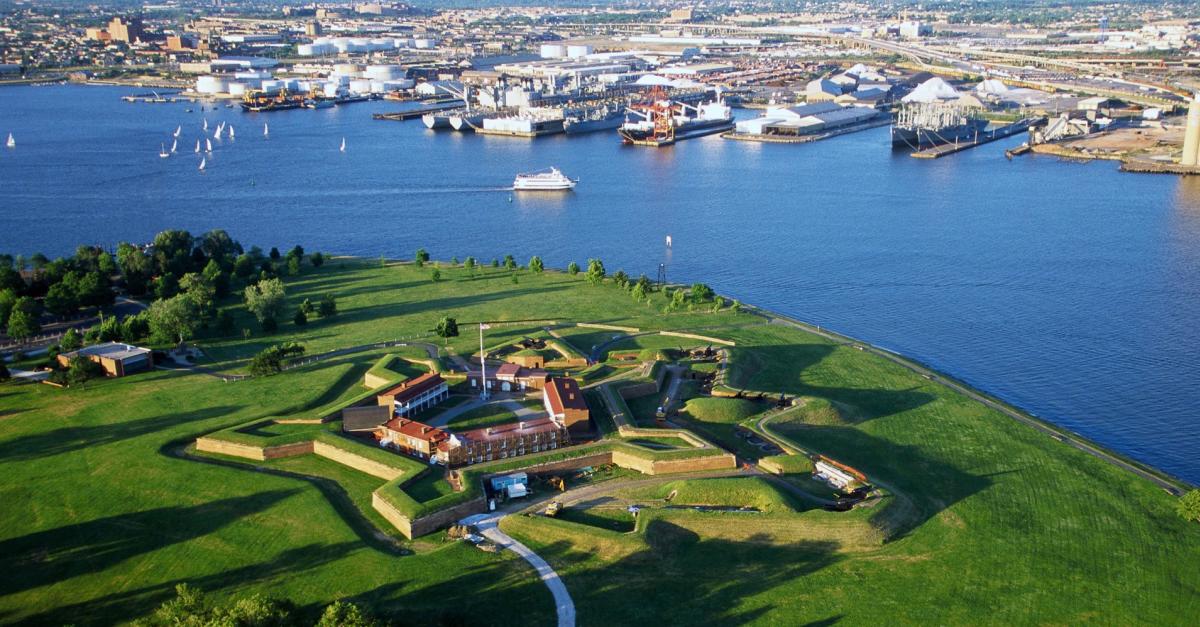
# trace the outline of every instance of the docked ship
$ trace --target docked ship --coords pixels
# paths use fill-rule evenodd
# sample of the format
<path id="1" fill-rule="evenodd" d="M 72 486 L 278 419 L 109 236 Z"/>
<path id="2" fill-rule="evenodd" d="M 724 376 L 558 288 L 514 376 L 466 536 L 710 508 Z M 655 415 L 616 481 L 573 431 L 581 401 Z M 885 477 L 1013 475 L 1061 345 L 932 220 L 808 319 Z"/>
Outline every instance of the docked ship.
<path id="1" fill-rule="evenodd" d="M 619 107 L 602 107 L 566 116 L 563 121 L 563 129 L 566 134 L 578 134 L 615 129 L 621 126 L 625 120 L 625 116 Z"/>
<path id="2" fill-rule="evenodd" d="M 660 98 L 653 94 L 650 102 L 631 106 L 628 110 L 630 116 L 617 130 L 624 144 L 659 147 L 671 145 L 681 140 L 728 131 L 734 127 L 732 109 L 723 103 L 719 97 L 714 101 L 696 105 L 685 102 Z"/>
<path id="3" fill-rule="evenodd" d="M 422 115 L 421 119 L 424 125 L 429 129 L 434 130 L 451 128 L 450 120 L 452 116 L 456 115 L 455 110 L 449 109 L 429 112 Z"/>
<path id="4" fill-rule="evenodd" d="M 517 191 L 568 191 L 573 189 L 578 181 L 569 178 L 556 168 L 552 167 L 548 169 L 531 173 L 518 174 L 514 181 L 512 190 Z"/>
<path id="5" fill-rule="evenodd" d="M 951 103 L 927 102 L 913 102 L 901 105 L 894 113 L 891 129 L 892 144 L 894 148 L 919 150 L 930 147 L 959 142 L 974 141 L 986 132 L 989 121 L 983 117 L 980 109 Z"/>
<path id="6" fill-rule="evenodd" d="M 270 94 L 258 90 L 247 92 L 240 104 L 244 111 L 251 112 L 262 112 L 302 108 L 305 103 L 306 97 L 301 94 L 294 94 L 284 89 L 275 94 Z"/>
<path id="7" fill-rule="evenodd" d="M 457 131 L 467 133 L 474 132 L 475 127 L 480 126 L 486 116 L 486 113 L 474 112 L 458 112 L 448 118 L 450 127 Z"/>

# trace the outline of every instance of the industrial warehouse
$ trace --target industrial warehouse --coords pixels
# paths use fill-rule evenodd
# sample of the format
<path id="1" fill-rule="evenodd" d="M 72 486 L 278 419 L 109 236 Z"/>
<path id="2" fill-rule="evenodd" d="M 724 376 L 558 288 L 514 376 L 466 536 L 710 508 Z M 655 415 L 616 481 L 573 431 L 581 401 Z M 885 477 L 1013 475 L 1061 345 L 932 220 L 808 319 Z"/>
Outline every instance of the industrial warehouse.
<path id="1" fill-rule="evenodd" d="M 810 141 L 840 134 L 887 124 L 890 120 L 885 113 L 875 108 L 856 106 L 843 106 L 833 102 L 818 102 L 810 104 L 788 107 L 774 107 L 767 110 L 761 117 L 736 123 L 734 131 L 726 136 L 731 138 L 773 141 Z"/>

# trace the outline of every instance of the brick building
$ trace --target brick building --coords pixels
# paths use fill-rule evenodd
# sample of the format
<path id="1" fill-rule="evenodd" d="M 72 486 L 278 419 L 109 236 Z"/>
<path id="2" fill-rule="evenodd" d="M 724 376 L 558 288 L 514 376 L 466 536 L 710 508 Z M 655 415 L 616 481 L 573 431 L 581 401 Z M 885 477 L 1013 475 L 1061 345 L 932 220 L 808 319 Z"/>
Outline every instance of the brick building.
<path id="1" fill-rule="evenodd" d="M 394 418 L 383 425 L 378 433 L 381 445 L 423 459 L 429 459 L 450 436 L 447 431 L 405 418 Z"/>
<path id="2" fill-rule="evenodd" d="M 548 380 L 543 391 L 543 399 L 546 410 L 551 418 L 560 421 L 570 432 L 572 436 L 579 437 L 588 435 L 591 431 L 589 410 L 578 384 L 574 379 L 565 377 L 555 377 Z"/>
<path id="3" fill-rule="evenodd" d="M 377 400 L 378 405 L 390 406 L 394 415 L 401 416 L 408 416 L 414 413 L 435 405 L 446 399 L 449 395 L 448 385 L 440 375 L 435 373 L 427 373 L 415 378 L 407 380 L 392 388 L 378 395 Z"/>
<path id="4" fill-rule="evenodd" d="M 452 434 L 437 445 L 437 460 L 449 467 L 453 467 L 515 457 L 559 448 L 571 444 L 570 432 L 560 421 L 548 417 L 518 422 Z"/>
<path id="5" fill-rule="evenodd" d="M 546 370 L 540 369 L 523 367 L 516 364 L 506 363 L 496 368 L 487 370 L 487 386 L 490 391 L 515 392 L 543 389 L 549 376 Z M 470 387 L 474 390 L 479 389 L 481 372 L 478 370 L 468 372 L 468 379 Z"/>

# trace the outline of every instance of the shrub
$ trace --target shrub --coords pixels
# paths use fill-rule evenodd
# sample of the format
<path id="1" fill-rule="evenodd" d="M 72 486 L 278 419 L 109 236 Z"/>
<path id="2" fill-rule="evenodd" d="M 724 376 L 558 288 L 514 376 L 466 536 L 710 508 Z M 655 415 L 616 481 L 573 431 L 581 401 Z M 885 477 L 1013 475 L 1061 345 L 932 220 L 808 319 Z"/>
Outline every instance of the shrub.
<path id="1" fill-rule="evenodd" d="M 305 346 L 292 342 L 272 346 L 262 351 L 251 360 L 248 371 L 254 376 L 267 376 L 281 372 L 287 361 L 305 354 Z"/>
<path id="2" fill-rule="evenodd" d="M 1181 497 L 1177 505 L 1177 512 L 1186 520 L 1191 521 L 1200 522 L 1200 490 L 1194 489 Z"/>

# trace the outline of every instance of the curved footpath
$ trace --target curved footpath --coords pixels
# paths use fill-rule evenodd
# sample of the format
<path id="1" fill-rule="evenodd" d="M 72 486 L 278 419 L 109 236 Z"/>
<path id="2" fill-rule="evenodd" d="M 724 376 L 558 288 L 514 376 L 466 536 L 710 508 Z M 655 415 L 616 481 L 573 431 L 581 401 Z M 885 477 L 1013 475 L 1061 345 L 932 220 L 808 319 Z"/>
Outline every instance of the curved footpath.
<path id="1" fill-rule="evenodd" d="M 506 514 L 498 512 L 472 515 L 461 520 L 461 524 L 475 526 L 481 534 L 501 548 L 511 550 L 533 566 L 539 577 L 551 591 L 556 605 L 558 627 L 575 627 L 575 607 L 565 585 L 548 563 L 530 549 L 499 529 L 498 522 Z"/>
<path id="2" fill-rule="evenodd" d="M 903 356 L 845 336 L 824 330 L 817 326 L 811 325 L 764 310 L 746 308 L 751 312 L 764 318 L 770 323 L 794 327 L 818 335 L 842 346 L 852 346 L 886 359 L 924 377 L 929 380 L 944 386 L 1096 458 L 1148 480 L 1175 496 L 1180 496 L 1185 490 L 1180 487 L 1189 485 L 1185 481 L 1172 477 L 1168 478 L 1160 471 L 1151 471 L 1091 444 L 1080 437 L 1075 437 L 1042 421 L 1033 418 L 1013 408 Z"/>

